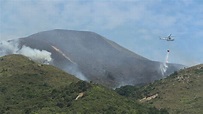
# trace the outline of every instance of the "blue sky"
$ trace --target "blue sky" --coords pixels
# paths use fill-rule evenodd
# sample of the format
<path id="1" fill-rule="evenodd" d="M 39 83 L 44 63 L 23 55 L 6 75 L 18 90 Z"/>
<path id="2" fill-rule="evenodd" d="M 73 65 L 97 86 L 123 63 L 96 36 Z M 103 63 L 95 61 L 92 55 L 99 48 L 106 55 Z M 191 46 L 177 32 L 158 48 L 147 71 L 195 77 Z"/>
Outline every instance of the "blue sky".
<path id="1" fill-rule="evenodd" d="M 54 29 L 82 30 L 95 32 L 113 41 L 134 52 L 152 60 L 159 61 L 164 61 L 166 54 L 166 50 L 170 48 L 171 52 L 169 58 L 169 62 L 182 64 L 190 66 L 196 64 L 203 63 L 203 0 L 0 0 L 0 40 L 5 40 L 23 37 L 42 31 Z M 166 36 L 172 33 L 175 37 L 175 42 L 170 42 L 159 40 L 159 36 Z"/>

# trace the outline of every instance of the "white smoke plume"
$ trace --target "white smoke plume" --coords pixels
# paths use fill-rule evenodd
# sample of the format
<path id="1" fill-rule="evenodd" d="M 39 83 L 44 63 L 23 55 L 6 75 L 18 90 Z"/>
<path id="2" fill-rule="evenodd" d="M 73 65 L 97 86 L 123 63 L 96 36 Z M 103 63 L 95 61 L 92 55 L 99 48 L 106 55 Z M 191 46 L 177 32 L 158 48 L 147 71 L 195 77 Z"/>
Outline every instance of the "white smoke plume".
<path id="1" fill-rule="evenodd" d="M 0 57 L 5 55 L 12 54 L 16 53 L 19 49 L 18 46 L 19 45 L 18 41 L 1 41 L 0 44 Z"/>
<path id="2" fill-rule="evenodd" d="M 18 51 L 16 52 L 19 54 L 21 54 L 30 58 L 34 61 L 41 63 L 48 64 L 52 61 L 51 54 L 51 53 L 45 50 L 39 51 L 41 50 L 36 49 L 32 49 L 32 48 L 26 46 L 22 46 L 22 48 Z"/>
<path id="3" fill-rule="evenodd" d="M 19 41 L 17 40 L 13 40 L 11 41 L 0 41 L 0 57 L 3 56 L 11 54 L 20 54 L 30 58 L 32 60 L 39 63 L 48 64 L 52 64 L 53 62 L 53 60 L 51 56 L 51 52 L 49 52 L 45 50 L 34 49 L 28 46 L 23 45 L 22 47 L 20 46 L 19 45 Z M 88 81 L 88 80 L 80 71 L 76 63 L 74 62 L 60 50 L 57 48 L 53 46 L 51 47 L 53 48 L 73 64 L 71 65 L 67 65 L 66 68 L 64 68 L 62 69 L 69 73 L 76 76 L 78 78 L 82 80 L 84 80 Z"/>
<path id="4" fill-rule="evenodd" d="M 0 44 L 0 57 L 5 55 L 14 54 L 20 54 L 28 57 L 34 61 L 41 63 L 48 64 L 51 62 L 52 62 L 51 53 L 45 50 L 43 50 L 33 49 L 27 46 L 23 45 L 21 49 L 19 46 L 19 44 L 18 40 L 13 40 L 11 41 L 1 41 Z"/>

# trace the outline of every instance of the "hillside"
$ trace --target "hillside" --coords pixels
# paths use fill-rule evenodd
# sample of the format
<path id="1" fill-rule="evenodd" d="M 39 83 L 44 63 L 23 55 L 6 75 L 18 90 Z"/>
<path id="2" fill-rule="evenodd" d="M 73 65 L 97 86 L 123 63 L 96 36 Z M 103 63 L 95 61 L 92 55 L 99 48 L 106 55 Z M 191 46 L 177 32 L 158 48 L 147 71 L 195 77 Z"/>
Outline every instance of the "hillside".
<path id="1" fill-rule="evenodd" d="M 162 63 L 150 60 L 135 53 L 134 53 L 96 33 L 87 31 L 80 31 L 68 30 L 56 29 L 54 30 L 45 31 L 33 34 L 27 37 L 21 38 L 14 40 L 8 41 L 8 44 L 4 46 L 4 43 L 0 44 L 0 56 L 1 54 L 1 50 L 7 54 L 18 53 L 29 57 L 36 61 L 37 58 L 42 62 L 47 62 L 69 73 L 74 75 L 78 78 L 82 80 L 86 80 L 101 84 L 113 88 L 124 85 L 133 85 L 153 82 L 155 80 L 163 78 L 176 71 L 183 67 L 183 66 L 175 64 L 168 64 L 168 68 L 164 76 L 161 69 Z M 37 55 L 42 54 L 43 57 Z M 10 43 L 11 46 L 7 47 Z M 11 49 L 11 47 L 15 49 Z"/>
<path id="2" fill-rule="evenodd" d="M 117 89 L 117 92 L 125 96 L 138 99 L 138 101 L 139 101 L 145 104 L 151 104 L 149 105 L 154 106 L 157 108 L 164 108 L 168 110 L 171 114 L 177 114 L 175 113 L 182 114 L 199 114 L 203 113 L 203 64 L 189 68 L 185 69 L 184 69 L 178 72 L 175 72 L 171 75 L 165 79 L 160 80 L 143 87 L 125 86 L 121 88 Z"/>
<path id="3" fill-rule="evenodd" d="M 148 105 L 141 104 L 134 100 L 129 99 L 119 95 L 115 91 L 106 88 L 97 84 L 89 83 L 81 81 L 73 76 L 66 73 L 52 66 L 41 64 L 36 63 L 32 61 L 26 57 L 19 55 L 7 55 L 9 56 L 0 57 L 0 114 L 8 113 L 23 114 L 23 113 L 28 114 L 32 113 L 41 114 L 61 113 L 76 114 L 96 114 L 94 113 L 103 114 L 103 113 L 110 114 L 116 114 L 120 113 L 127 114 L 131 113 L 136 114 L 154 114 L 167 113 L 167 111 L 162 109 L 158 110 Z M 75 97 L 80 96 L 79 99 Z"/>

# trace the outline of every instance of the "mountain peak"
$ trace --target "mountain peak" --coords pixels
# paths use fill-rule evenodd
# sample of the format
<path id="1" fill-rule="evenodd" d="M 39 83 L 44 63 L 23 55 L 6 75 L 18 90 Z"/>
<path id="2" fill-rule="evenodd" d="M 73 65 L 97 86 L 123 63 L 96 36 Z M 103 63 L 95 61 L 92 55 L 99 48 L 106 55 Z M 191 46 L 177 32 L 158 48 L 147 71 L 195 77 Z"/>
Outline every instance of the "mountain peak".
<path id="1" fill-rule="evenodd" d="M 38 52 L 42 54 L 42 52 L 46 52 L 48 63 L 49 63 L 67 72 L 72 74 L 81 79 L 85 80 L 94 81 L 95 83 L 99 83 L 109 87 L 115 87 L 128 84 L 132 85 L 152 82 L 155 80 L 160 79 L 165 77 L 169 74 L 180 68 L 175 65 L 170 64 L 165 74 L 163 75 L 160 68 L 161 63 L 152 61 L 125 48 L 112 41 L 111 41 L 100 35 L 96 33 L 87 31 L 64 30 L 62 29 L 56 29 L 52 30 L 41 32 L 19 39 L 19 45 L 16 47 L 19 47 L 15 53 L 18 53 L 23 51 L 25 55 L 31 57 L 28 52 Z M 31 51 L 26 51 L 28 49 Z"/>

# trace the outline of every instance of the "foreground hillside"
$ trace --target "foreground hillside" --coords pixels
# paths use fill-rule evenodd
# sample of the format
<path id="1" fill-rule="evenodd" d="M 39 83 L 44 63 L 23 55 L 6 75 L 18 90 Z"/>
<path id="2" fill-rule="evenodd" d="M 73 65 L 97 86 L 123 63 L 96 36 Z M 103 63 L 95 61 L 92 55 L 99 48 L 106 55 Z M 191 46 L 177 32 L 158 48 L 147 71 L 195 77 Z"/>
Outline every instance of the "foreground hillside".
<path id="1" fill-rule="evenodd" d="M 202 114 L 203 112 L 203 64 L 186 69 L 184 69 L 178 72 L 175 72 L 170 76 L 165 79 L 160 80 L 146 86 L 142 87 L 125 86 L 119 89 L 116 91 L 122 95 L 137 99 L 141 102 L 145 104 L 149 104 L 156 107 L 157 108 L 164 108 L 168 110 L 171 114 L 177 114 L 175 113 L 182 114 Z"/>
<path id="2" fill-rule="evenodd" d="M 119 95 L 112 90 L 106 88 L 99 85 L 85 82 L 78 79 L 73 76 L 66 73 L 52 66 L 44 65 L 36 63 L 23 56 L 19 55 L 8 55 L 0 58 L 0 113 L 23 114 L 23 113 L 27 114 L 31 113 L 42 114 L 58 113 L 79 114 L 93 114 L 97 113 L 116 114 L 122 113 L 123 114 L 130 114 L 128 113 L 137 114 L 152 114 L 167 113 L 167 110 L 160 110 L 160 111 L 155 108 L 150 107 L 146 105 L 141 104 L 134 100 L 129 99 Z"/>

